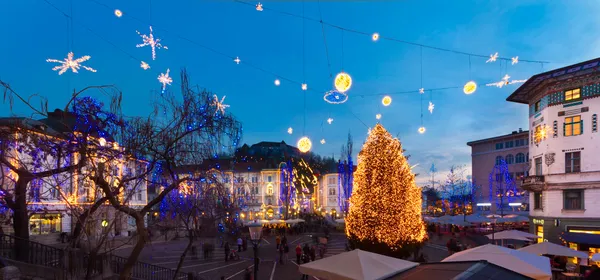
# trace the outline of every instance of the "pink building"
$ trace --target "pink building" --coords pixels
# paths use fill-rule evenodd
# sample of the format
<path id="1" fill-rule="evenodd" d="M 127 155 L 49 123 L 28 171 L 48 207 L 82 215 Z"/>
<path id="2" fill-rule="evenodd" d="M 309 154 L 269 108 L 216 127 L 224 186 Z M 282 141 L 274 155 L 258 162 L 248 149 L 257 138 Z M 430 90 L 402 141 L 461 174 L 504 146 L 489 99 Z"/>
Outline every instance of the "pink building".
<path id="1" fill-rule="evenodd" d="M 473 184 L 477 186 L 474 201 L 474 212 L 487 212 L 501 214 L 518 211 L 524 211 L 528 209 L 528 200 L 526 192 L 522 192 L 521 185 L 522 179 L 528 175 L 528 131 L 522 131 L 520 128 L 519 131 L 514 131 L 510 134 L 484 139 L 472 141 L 467 143 L 471 148 L 472 152 L 472 176 Z"/>

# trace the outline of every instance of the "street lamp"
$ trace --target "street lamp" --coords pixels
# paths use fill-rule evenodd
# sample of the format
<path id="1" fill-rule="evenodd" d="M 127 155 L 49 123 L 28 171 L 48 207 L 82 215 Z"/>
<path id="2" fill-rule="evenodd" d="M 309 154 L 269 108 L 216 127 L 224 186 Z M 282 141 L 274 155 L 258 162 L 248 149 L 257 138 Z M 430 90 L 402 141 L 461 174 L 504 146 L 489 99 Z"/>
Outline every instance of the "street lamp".
<path id="1" fill-rule="evenodd" d="M 262 231 L 262 224 L 256 222 L 248 224 L 250 237 L 251 241 L 253 245 L 254 253 L 254 279 L 256 280 L 258 275 L 258 262 L 259 264 L 258 255 L 258 244 L 260 243 Z"/>

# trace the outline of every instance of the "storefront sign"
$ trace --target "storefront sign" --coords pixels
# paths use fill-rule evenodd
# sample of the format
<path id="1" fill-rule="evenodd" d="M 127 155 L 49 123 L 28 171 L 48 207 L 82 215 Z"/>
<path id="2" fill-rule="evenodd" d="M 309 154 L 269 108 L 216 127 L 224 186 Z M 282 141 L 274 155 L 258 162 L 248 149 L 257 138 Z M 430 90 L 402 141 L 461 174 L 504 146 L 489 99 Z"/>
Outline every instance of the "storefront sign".
<path id="1" fill-rule="evenodd" d="M 544 220 L 542 219 L 533 219 L 533 223 L 537 225 L 544 225 Z"/>

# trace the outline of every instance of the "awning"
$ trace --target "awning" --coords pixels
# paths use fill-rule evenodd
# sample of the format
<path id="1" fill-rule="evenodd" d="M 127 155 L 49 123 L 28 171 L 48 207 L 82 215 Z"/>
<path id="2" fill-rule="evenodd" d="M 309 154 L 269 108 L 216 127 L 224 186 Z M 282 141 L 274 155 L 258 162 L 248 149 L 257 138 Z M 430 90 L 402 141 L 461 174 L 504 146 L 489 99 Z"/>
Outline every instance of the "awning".
<path id="1" fill-rule="evenodd" d="M 568 242 L 571 242 L 581 244 L 586 244 L 600 246 L 600 235 L 594 234 L 578 233 L 568 232 L 562 234 L 562 239 L 563 239 Z"/>

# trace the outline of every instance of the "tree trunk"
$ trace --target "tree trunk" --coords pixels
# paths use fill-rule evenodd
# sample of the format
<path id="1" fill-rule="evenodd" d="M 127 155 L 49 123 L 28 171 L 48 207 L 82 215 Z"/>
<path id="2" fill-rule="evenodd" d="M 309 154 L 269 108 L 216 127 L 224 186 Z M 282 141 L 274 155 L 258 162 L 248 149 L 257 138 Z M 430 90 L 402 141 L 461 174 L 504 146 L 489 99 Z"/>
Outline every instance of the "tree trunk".
<path id="1" fill-rule="evenodd" d="M 128 280 L 132 278 L 132 272 L 133 268 L 137 261 L 148 239 L 148 234 L 144 225 L 144 217 L 138 213 L 134 216 L 136 223 L 136 227 L 138 236 L 136 244 L 127 260 L 119 277 L 120 280 Z"/>
<path id="2" fill-rule="evenodd" d="M 88 217 L 92 215 L 96 210 L 108 200 L 105 196 L 95 202 L 91 207 L 91 208 L 86 211 L 80 215 L 76 223 L 71 240 L 72 244 L 72 247 L 76 247 L 78 238 L 80 236 L 86 221 Z"/>
<path id="3" fill-rule="evenodd" d="M 14 234 L 16 238 L 14 250 L 16 259 L 22 261 L 27 261 L 29 257 L 29 218 L 27 208 L 27 187 L 29 180 L 20 179 L 16 181 L 15 192 L 15 201 L 13 209 L 13 224 Z"/>
<path id="4" fill-rule="evenodd" d="M 193 238 L 190 234 L 189 239 L 189 241 L 186 247 L 181 256 L 174 274 L 173 280 L 176 280 L 179 272 L 185 259 L 187 253 L 192 246 L 193 242 Z"/>

